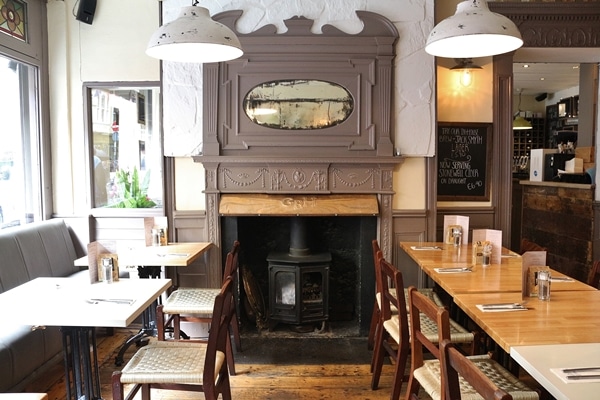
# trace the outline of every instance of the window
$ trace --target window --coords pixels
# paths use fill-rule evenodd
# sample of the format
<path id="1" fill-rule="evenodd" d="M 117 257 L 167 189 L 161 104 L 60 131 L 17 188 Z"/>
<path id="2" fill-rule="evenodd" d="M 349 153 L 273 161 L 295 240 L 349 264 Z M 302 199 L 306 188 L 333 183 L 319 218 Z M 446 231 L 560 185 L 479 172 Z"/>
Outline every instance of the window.
<path id="1" fill-rule="evenodd" d="M 91 206 L 95 208 L 162 208 L 162 142 L 160 133 L 159 112 L 160 91 L 157 83 L 134 83 L 130 86 L 121 82 L 115 85 L 105 83 L 85 84 L 88 140 L 90 144 L 91 194 Z"/>
<path id="2" fill-rule="evenodd" d="M 42 214 L 40 182 L 39 133 L 38 115 L 39 111 L 39 97 L 37 93 L 38 72 L 37 68 L 0 54 L 0 140 L 1 144 L 0 149 L 0 227 L 4 228 L 30 222 L 41 219 Z"/>

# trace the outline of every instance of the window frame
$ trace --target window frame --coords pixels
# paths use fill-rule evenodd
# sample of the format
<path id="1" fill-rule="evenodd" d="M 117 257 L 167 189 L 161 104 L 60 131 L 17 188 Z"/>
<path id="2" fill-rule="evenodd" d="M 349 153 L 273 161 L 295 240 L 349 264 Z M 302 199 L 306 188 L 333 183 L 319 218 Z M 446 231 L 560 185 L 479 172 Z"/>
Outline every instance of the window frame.
<path id="1" fill-rule="evenodd" d="M 165 172 L 164 153 L 164 137 L 162 129 L 162 121 L 158 121 L 156 129 L 160 137 L 161 179 L 162 206 L 153 208 L 124 208 L 96 207 L 95 202 L 94 177 L 94 151 L 93 128 L 92 91 L 96 89 L 119 88 L 119 89 L 134 88 L 155 88 L 159 90 L 160 94 L 156 100 L 159 102 L 158 107 L 162 111 L 162 88 L 159 81 L 96 81 L 92 82 L 83 82 L 82 87 L 83 97 L 84 141 L 86 152 L 86 164 L 88 172 L 86 173 L 87 201 L 90 208 L 92 215 L 96 216 L 151 215 L 157 216 L 164 215 L 165 193 L 165 187 L 164 176 Z"/>

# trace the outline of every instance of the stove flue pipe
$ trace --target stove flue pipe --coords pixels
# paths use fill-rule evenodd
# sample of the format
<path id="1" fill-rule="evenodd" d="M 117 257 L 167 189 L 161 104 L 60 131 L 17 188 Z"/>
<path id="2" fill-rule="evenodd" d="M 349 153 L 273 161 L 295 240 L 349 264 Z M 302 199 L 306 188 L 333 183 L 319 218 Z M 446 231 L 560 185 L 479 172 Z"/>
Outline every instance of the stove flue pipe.
<path id="1" fill-rule="evenodd" d="M 290 242 L 289 255 L 295 257 L 304 257 L 310 255 L 310 248 L 308 247 L 307 232 L 307 217 L 300 217 L 296 216 L 290 218 Z"/>

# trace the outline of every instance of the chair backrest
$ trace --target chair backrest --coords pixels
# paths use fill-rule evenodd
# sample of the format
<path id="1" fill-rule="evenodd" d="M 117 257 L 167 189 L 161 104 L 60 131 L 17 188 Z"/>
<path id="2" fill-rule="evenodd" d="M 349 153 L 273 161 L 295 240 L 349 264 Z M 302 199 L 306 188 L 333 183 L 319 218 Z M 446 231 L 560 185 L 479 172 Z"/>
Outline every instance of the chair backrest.
<path id="1" fill-rule="evenodd" d="M 379 263 L 379 273 L 376 275 L 379 280 L 378 285 L 381 289 L 381 312 L 383 320 L 387 320 L 391 318 L 391 306 L 395 307 L 398 311 L 399 320 L 400 336 L 401 340 L 405 339 L 407 345 L 409 340 L 408 323 L 408 318 L 406 302 L 404 294 L 404 287 L 402 273 L 393 265 L 381 257 Z M 390 292 L 390 287 L 396 288 L 395 292 Z"/>
<path id="2" fill-rule="evenodd" d="M 438 344 L 445 340 L 450 340 L 450 327 L 448 310 L 435 304 L 430 298 L 419 292 L 413 285 L 408 288 L 410 328 L 411 346 L 411 367 L 410 380 L 414 379 L 413 372 L 424 364 L 423 359 L 423 348 L 426 348 L 435 358 L 440 359 L 440 353 Z M 438 343 L 434 343 L 427 338 L 421 331 L 421 325 L 420 320 L 421 313 L 436 323 L 438 330 Z M 444 387 L 445 383 L 444 375 L 441 376 L 441 387 Z"/>
<path id="3" fill-rule="evenodd" d="M 208 337 L 203 375 L 204 391 L 210 393 L 214 392 L 215 386 L 219 380 L 228 379 L 228 368 L 226 360 L 226 347 L 229 340 L 229 326 L 235 310 L 235 305 L 233 293 L 233 281 L 231 275 L 225 279 L 220 292 L 215 298 L 211 323 Z"/>
<path id="4" fill-rule="evenodd" d="M 228 277 L 236 274 L 239 262 L 238 260 L 240 245 L 239 241 L 235 240 L 233 244 L 232 248 L 228 254 L 227 253 L 225 264 L 223 276 L 223 281 Z"/>
<path id="5" fill-rule="evenodd" d="M 380 270 L 380 261 L 383 257 L 383 255 L 379 246 L 378 242 L 375 238 L 374 240 L 372 240 L 373 257 L 375 276 L 376 291 L 377 293 L 381 293 L 381 288 L 379 284 L 379 278 L 378 278 Z"/>
<path id="6" fill-rule="evenodd" d="M 595 288 L 600 289 L 600 260 L 596 260 L 593 264 L 588 277 L 587 283 L 591 286 Z"/>
<path id="7" fill-rule="evenodd" d="M 499 388 L 470 360 L 457 350 L 452 342 L 448 340 L 443 340 L 440 346 L 441 370 L 446 383 L 444 388 L 446 400 L 461 400 L 461 392 L 459 382 L 459 375 L 463 377 L 484 399 L 505 400 L 511 400 L 514 398 L 505 391 Z"/>
<path id="8" fill-rule="evenodd" d="M 526 238 L 521 239 L 520 252 L 521 255 L 526 252 L 529 251 L 547 251 L 547 248 L 540 245 Z"/>

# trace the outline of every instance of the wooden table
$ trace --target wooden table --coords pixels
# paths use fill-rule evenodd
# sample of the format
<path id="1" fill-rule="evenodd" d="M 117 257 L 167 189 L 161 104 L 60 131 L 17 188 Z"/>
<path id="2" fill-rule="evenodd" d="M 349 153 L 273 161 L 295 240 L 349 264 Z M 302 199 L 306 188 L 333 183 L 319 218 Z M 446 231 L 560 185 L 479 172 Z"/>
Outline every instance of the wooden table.
<path id="1" fill-rule="evenodd" d="M 170 243 L 165 246 L 150 246 L 138 248 L 134 248 L 118 252 L 118 257 L 119 265 L 126 266 L 151 266 L 155 265 L 166 266 L 188 266 L 209 250 L 214 245 L 210 242 L 190 242 L 188 243 Z M 76 266 L 85 267 L 89 266 L 88 256 L 84 256 L 74 261 Z"/>
<path id="2" fill-rule="evenodd" d="M 578 381 L 571 383 L 566 383 L 555 374 L 551 369 L 590 367 L 600 366 L 600 343 L 586 343 L 581 344 L 538 345 L 532 346 L 515 346 L 511 348 L 510 356 L 516 361 L 555 398 L 559 400 L 590 399 L 598 398 L 600 394 L 600 382 Z"/>
<path id="3" fill-rule="evenodd" d="M 0 305 L 3 317 L 24 325 L 39 326 L 60 326 L 63 337 L 63 350 L 65 361 L 65 378 L 68 399 L 101 399 L 95 333 L 95 327 L 127 327 L 155 301 L 171 284 L 171 279 L 122 279 L 111 284 L 103 283 L 90 284 L 86 279 L 68 278 L 38 278 L 0 294 Z M 120 303 L 92 300 L 93 299 L 116 299 L 127 300 Z"/>
<path id="4" fill-rule="evenodd" d="M 480 304 L 486 304 L 516 302 L 521 302 L 521 293 L 511 292 L 479 293 L 463 293 L 454 295 L 454 302 L 501 347 L 509 354 L 512 346 L 527 345 L 581 343 L 591 343 L 600 342 L 600 320 L 598 316 L 600 308 L 600 290 L 583 290 L 581 291 L 552 291 L 550 301 L 539 301 L 536 297 L 530 298 L 527 304 L 527 311 L 482 312 L 475 305 Z"/>
<path id="5" fill-rule="evenodd" d="M 413 243 L 401 243 L 402 248 L 420 267 L 425 274 L 451 296 L 461 293 L 514 292 L 522 292 L 522 258 L 517 254 L 507 249 L 503 249 L 501 264 L 493 264 L 487 267 L 474 265 L 471 272 L 457 273 L 439 273 L 434 269 L 439 268 L 468 267 L 472 266 L 472 246 L 466 245 L 456 247 L 439 243 L 426 243 L 421 246 L 431 247 L 438 246 L 443 250 L 415 250 L 411 247 L 420 245 Z M 552 282 L 552 291 L 593 290 L 597 289 L 577 280 Z M 551 277 L 568 278 L 566 275 L 551 269 Z"/>

